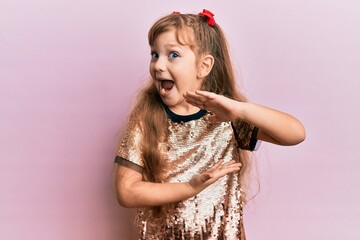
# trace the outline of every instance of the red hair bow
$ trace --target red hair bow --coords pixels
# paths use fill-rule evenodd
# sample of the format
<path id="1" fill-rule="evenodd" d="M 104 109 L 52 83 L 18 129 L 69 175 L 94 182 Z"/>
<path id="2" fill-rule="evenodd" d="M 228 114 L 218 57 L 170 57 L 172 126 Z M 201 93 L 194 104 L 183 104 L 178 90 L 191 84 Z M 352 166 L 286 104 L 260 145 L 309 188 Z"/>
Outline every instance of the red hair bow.
<path id="1" fill-rule="evenodd" d="M 200 11 L 199 16 L 202 16 L 206 18 L 207 22 L 210 26 L 214 26 L 216 22 L 215 23 L 214 14 L 208 10 L 204 9 L 203 8 L 203 12 L 201 12 Z"/>

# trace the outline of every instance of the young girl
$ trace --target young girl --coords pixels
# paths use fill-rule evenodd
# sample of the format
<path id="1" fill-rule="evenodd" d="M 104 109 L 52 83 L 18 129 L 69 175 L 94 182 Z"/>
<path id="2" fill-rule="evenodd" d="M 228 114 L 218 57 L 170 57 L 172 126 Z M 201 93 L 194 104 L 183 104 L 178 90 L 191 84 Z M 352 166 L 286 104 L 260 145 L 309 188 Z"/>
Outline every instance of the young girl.
<path id="1" fill-rule="evenodd" d="M 138 209 L 137 222 L 140 232 L 140 239 L 245 239 L 242 216 L 243 206 L 246 201 L 246 176 L 250 165 L 248 152 L 256 149 L 261 141 L 282 145 L 294 145 L 303 141 L 305 137 L 304 126 L 297 119 L 285 113 L 262 106 L 247 102 L 245 98 L 236 88 L 236 84 L 225 37 L 219 25 L 215 21 L 214 16 L 208 9 L 198 14 L 182 14 L 175 12 L 159 19 L 151 28 L 148 34 L 148 38 L 151 49 L 151 59 L 149 69 L 151 77 L 149 84 L 139 93 L 138 100 L 130 115 L 116 158 L 116 173 L 117 197 L 120 204 L 125 207 Z"/>

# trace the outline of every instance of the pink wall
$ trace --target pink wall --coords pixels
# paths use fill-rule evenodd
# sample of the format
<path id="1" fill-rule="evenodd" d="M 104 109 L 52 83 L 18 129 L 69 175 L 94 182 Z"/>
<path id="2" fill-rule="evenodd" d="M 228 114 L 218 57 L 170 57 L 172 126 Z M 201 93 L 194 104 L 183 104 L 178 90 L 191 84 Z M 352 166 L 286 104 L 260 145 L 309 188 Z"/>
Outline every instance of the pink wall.
<path id="1" fill-rule="evenodd" d="M 288 148 L 263 144 L 257 155 L 257 162 L 261 191 L 247 206 L 245 217 L 248 239 L 270 239 L 314 240 L 323 239 L 360 239 L 360 193 L 359 189 L 360 147 L 360 108 L 358 104 L 360 100 L 360 27 L 359 2 L 349 0 L 261 1 L 194 1 L 190 3 L 172 0 L 131 1 L 127 3 L 111 0 L 100 1 L 2 0 L 0 4 L 0 239 L 72 240 L 129 239 L 132 232 L 129 217 L 133 212 L 116 205 L 111 178 L 116 135 L 127 113 L 132 96 L 146 75 L 149 53 L 146 38 L 147 30 L 157 17 L 174 10 L 195 13 L 207 8 L 213 11 L 217 20 L 226 31 L 243 85 L 251 101 L 286 111 L 300 118 L 307 128 L 307 140 L 299 146 Z"/>

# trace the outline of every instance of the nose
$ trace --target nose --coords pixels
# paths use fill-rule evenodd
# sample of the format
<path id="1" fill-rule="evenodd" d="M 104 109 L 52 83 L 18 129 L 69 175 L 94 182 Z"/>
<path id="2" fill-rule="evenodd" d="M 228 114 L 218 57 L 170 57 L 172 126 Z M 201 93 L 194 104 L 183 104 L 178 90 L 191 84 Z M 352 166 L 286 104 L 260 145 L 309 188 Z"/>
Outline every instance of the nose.
<path id="1" fill-rule="evenodd" d="M 166 60 L 163 58 L 160 57 L 155 61 L 154 66 L 154 70 L 160 72 L 164 72 L 166 69 Z"/>

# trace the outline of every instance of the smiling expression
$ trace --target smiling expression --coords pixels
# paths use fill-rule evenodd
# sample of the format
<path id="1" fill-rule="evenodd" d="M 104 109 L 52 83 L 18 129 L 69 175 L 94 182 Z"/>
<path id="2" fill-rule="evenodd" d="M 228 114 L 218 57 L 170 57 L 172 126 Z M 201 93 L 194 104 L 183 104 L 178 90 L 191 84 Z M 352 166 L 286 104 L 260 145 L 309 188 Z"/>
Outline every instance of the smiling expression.
<path id="1" fill-rule="evenodd" d="M 178 42 L 176 31 L 173 29 L 162 33 L 155 39 L 153 46 L 151 46 L 151 60 L 149 68 L 150 73 L 154 81 L 154 84 L 159 93 L 162 100 L 173 112 L 180 114 L 184 114 L 198 110 L 186 102 L 183 97 L 183 94 L 190 90 L 192 91 L 201 89 L 203 81 L 203 78 L 199 78 L 197 59 L 195 54 L 189 45 L 185 45 Z"/>

